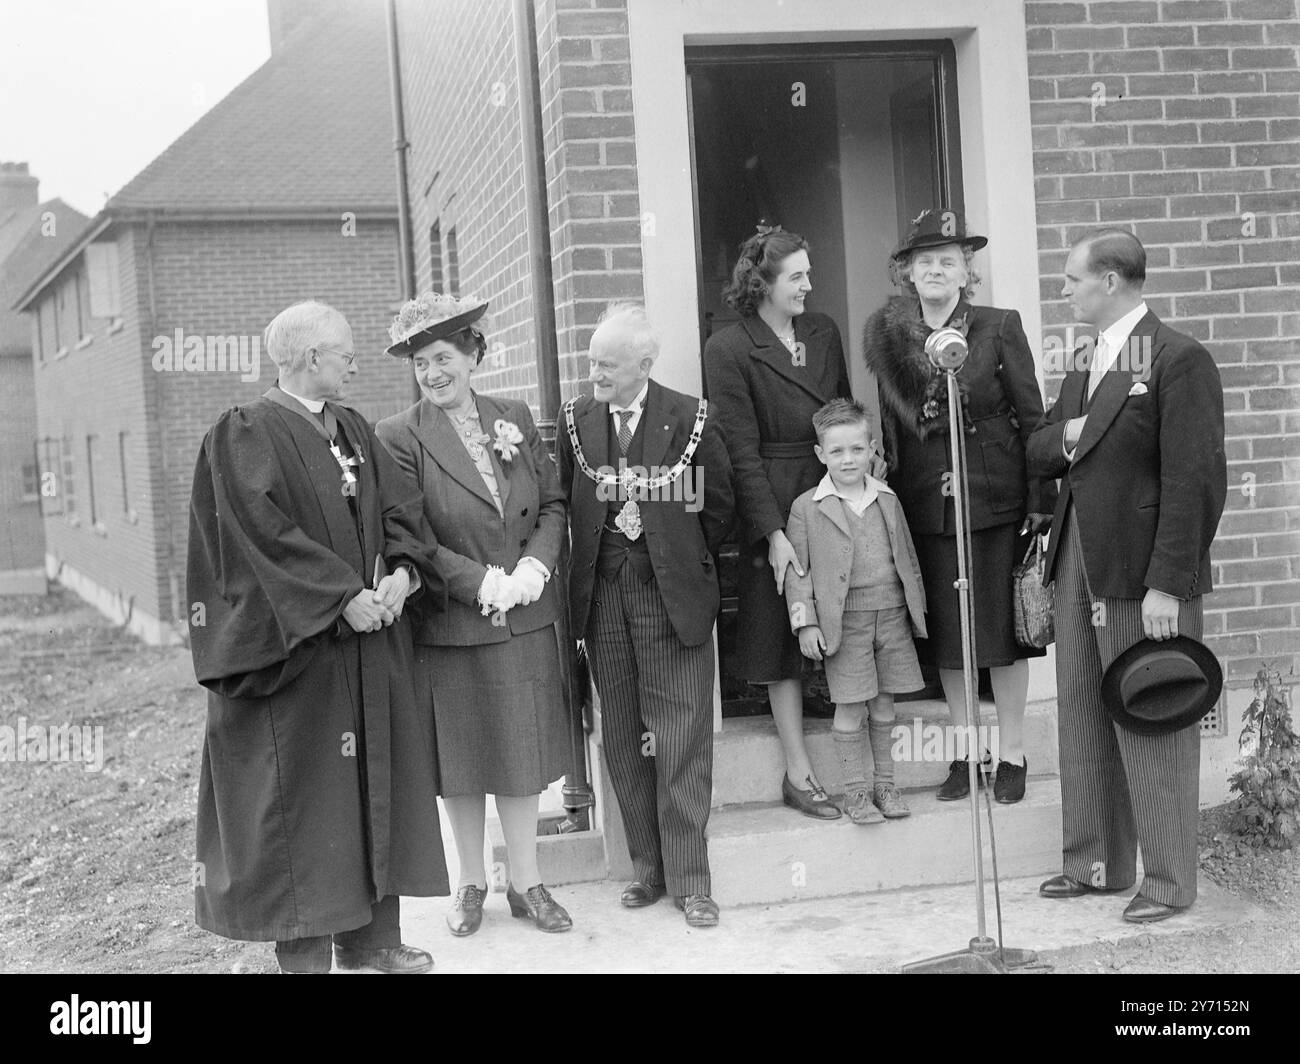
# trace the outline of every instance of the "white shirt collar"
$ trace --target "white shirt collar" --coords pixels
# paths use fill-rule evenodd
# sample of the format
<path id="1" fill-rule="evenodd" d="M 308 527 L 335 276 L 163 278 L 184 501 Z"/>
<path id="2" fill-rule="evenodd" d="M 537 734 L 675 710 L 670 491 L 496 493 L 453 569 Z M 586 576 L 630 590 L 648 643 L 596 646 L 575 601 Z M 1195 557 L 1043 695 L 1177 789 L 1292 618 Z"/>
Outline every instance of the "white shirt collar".
<path id="1" fill-rule="evenodd" d="M 631 410 L 634 415 L 633 421 L 641 410 L 644 404 L 648 391 L 649 379 L 645 384 L 631 403 L 626 406 L 610 403 L 609 407 L 611 415 L 620 410 Z"/>
<path id="2" fill-rule="evenodd" d="M 308 399 L 292 392 L 280 384 L 279 388 L 285 394 L 296 400 L 308 409 L 312 414 L 320 414 L 325 405 L 325 401 Z"/>
<path id="3" fill-rule="evenodd" d="M 881 492 L 894 494 L 893 490 L 884 482 L 867 475 L 865 478 L 867 491 L 861 500 L 854 500 L 845 495 L 837 488 L 828 471 L 822 478 L 814 492 L 813 501 L 818 502 L 829 496 L 837 496 L 861 515 Z"/>
<path id="4" fill-rule="evenodd" d="M 1121 350 L 1131 334 L 1148 311 L 1145 301 L 1141 301 L 1136 307 L 1105 329 L 1101 331 L 1100 336 L 1105 338 L 1110 361 L 1113 361 L 1117 353 Z"/>

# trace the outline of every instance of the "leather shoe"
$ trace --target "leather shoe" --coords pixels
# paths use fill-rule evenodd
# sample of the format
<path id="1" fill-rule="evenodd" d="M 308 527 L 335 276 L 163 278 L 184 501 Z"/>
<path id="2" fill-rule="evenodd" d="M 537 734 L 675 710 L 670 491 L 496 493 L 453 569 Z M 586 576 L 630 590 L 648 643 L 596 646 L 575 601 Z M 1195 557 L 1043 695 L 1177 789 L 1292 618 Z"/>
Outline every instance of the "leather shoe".
<path id="1" fill-rule="evenodd" d="M 683 897 L 675 897 L 675 904 L 678 909 L 684 912 L 686 923 L 692 927 L 703 928 L 716 927 L 719 921 L 719 908 L 717 904 L 708 894 L 693 894 Z"/>
<path id="2" fill-rule="evenodd" d="M 530 917 L 537 928 L 543 932 L 554 933 L 566 931 L 572 927 L 572 921 L 567 911 L 554 900 L 542 883 L 529 888 L 522 896 L 509 884 L 507 891 L 507 900 L 513 917 Z"/>
<path id="3" fill-rule="evenodd" d="M 620 902 L 625 908 L 635 908 L 646 907 L 654 904 L 666 895 L 666 887 L 662 884 L 653 884 L 638 880 L 630 883 L 625 887 L 621 895 Z"/>
<path id="4" fill-rule="evenodd" d="M 338 968 L 342 970 L 368 969 L 387 974 L 416 974 L 430 971 L 434 966 L 433 958 L 425 951 L 405 945 L 394 947 L 367 950 L 340 946 L 336 944 L 334 948 L 335 958 Z"/>
<path id="5" fill-rule="evenodd" d="M 784 804 L 812 818 L 827 820 L 839 819 L 842 815 L 841 810 L 829 798 L 819 785 L 815 783 L 810 774 L 805 781 L 809 789 L 803 790 L 795 787 L 786 773 L 783 777 L 782 790 L 782 799 Z"/>
<path id="6" fill-rule="evenodd" d="M 1174 916 L 1186 910 L 1187 906 L 1175 906 L 1163 904 L 1137 893 L 1124 910 L 1123 919 L 1128 922 L 1137 923 L 1157 922 Z"/>
<path id="7" fill-rule="evenodd" d="M 485 889 L 470 884 L 460 887 L 457 891 L 453 907 L 446 917 L 448 927 L 452 934 L 459 937 L 471 935 L 479 929 L 483 916 L 483 906 L 486 894 Z"/>
<path id="8" fill-rule="evenodd" d="M 1056 899 L 1066 899 L 1079 897 L 1090 894 L 1105 894 L 1127 889 L 1123 887 L 1115 888 L 1096 888 L 1078 881 L 1067 875 L 1060 874 L 1040 884 L 1039 893 L 1041 897 Z"/>
<path id="9" fill-rule="evenodd" d="M 969 794 L 968 759 L 959 759 L 951 762 L 949 775 L 939 789 L 936 796 L 939 801 L 952 801 L 966 798 Z M 982 769 L 978 765 L 976 773 L 978 786 L 982 789 L 985 785 L 985 780 L 991 769 L 991 758 L 986 756 L 982 763 Z"/>
<path id="10" fill-rule="evenodd" d="M 1022 765 L 1015 765 L 1003 760 L 999 760 L 994 787 L 994 799 L 1001 804 L 1015 804 L 1024 798 L 1027 773 L 1027 758 L 1022 758 Z"/>

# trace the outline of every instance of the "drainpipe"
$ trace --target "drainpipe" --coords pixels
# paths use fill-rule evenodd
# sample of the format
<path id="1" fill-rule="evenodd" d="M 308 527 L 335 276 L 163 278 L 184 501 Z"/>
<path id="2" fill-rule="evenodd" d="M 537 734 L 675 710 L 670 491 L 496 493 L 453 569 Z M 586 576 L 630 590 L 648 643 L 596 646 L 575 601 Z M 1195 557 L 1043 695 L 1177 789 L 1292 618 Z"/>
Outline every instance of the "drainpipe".
<path id="1" fill-rule="evenodd" d="M 159 434 L 157 452 L 163 489 L 163 511 L 166 545 L 165 562 L 173 630 L 188 643 L 189 631 L 186 621 L 188 614 L 181 602 L 181 583 L 177 568 L 173 517 L 170 504 L 169 446 L 164 437 L 166 427 L 162 375 L 150 369 L 157 430 Z M 148 212 L 145 217 L 146 225 L 145 253 L 149 325 L 146 337 L 157 336 L 157 307 L 154 253 L 155 219 L 153 212 Z"/>
<path id="2" fill-rule="evenodd" d="M 538 427 L 543 439 L 553 450 L 560 399 L 558 348 L 554 302 L 551 241 L 550 236 L 535 14 L 533 0 L 513 0 L 522 141 L 525 202 L 531 263 L 532 310 L 535 327 L 540 416 Z"/>
<path id="3" fill-rule="evenodd" d="M 560 390 L 552 263 L 534 4 L 532 0 L 513 0 L 525 197 L 530 265 L 533 319 L 535 326 L 540 416 L 537 426 L 544 442 L 554 451 Z M 583 719 L 583 703 L 589 696 L 590 682 L 574 653 L 576 644 L 569 627 L 567 611 L 563 611 L 561 625 L 564 647 L 570 651 L 570 768 L 561 792 L 568 817 L 559 829 L 562 833 L 589 830 L 595 798 L 587 772 L 587 747 Z M 567 543 L 562 546 L 557 578 L 567 578 L 569 561 Z"/>
<path id="4" fill-rule="evenodd" d="M 391 102 L 398 200 L 399 256 L 403 301 L 411 299 L 417 294 L 413 239 L 410 217 L 410 200 L 407 161 L 407 155 L 410 144 L 406 138 L 402 92 L 400 57 L 395 0 L 387 0 L 386 13 Z M 413 397 L 417 402 L 421 395 L 413 374 L 411 384 Z"/>
<path id="5" fill-rule="evenodd" d="M 416 281 L 413 244 L 410 222 L 410 204 L 406 153 L 410 146 L 405 133 L 395 0 L 387 0 L 387 35 L 398 198 L 399 248 L 404 300 L 414 298 Z"/>

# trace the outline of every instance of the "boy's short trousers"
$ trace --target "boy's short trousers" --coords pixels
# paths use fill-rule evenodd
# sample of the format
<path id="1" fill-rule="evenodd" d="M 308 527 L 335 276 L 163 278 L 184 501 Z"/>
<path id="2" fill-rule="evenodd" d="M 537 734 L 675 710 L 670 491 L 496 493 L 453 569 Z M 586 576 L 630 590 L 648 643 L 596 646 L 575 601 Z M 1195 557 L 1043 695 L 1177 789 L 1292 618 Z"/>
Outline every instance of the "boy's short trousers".
<path id="1" fill-rule="evenodd" d="M 847 611 L 843 612 L 841 641 L 835 653 L 824 660 L 831 701 L 837 704 L 867 701 L 882 692 L 896 694 L 920 690 L 924 684 L 914 645 L 908 607 L 904 605 L 881 610 Z"/>

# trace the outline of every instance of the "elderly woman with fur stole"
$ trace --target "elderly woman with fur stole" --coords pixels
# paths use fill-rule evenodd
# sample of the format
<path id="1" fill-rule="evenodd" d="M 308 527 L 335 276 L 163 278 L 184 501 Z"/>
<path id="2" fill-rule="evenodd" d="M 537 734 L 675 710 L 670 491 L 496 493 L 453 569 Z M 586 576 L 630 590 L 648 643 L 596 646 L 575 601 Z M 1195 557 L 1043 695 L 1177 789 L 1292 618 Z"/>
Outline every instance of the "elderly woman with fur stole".
<path id="1" fill-rule="evenodd" d="M 1012 803 L 1023 798 L 1028 767 L 1023 748 L 1023 724 L 1028 685 L 1028 659 L 1046 652 L 1019 646 L 1014 635 L 1012 570 L 1032 541 L 1027 536 L 1047 530 L 1057 494 L 1054 482 L 1028 476 L 1024 446 L 1045 413 L 1029 347 L 1017 311 L 972 305 L 969 299 L 978 280 L 971 261 L 987 238 L 966 234 L 964 222 L 954 211 L 923 211 L 891 258 L 891 274 L 904 292 L 868 319 L 864 338 L 865 359 L 879 386 L 883 439 L 890 470 L 889 481 L 900 498 L 916 546 L 926 592 L 929 637 L 917 643 L 919 660 L 938 668 L 953 724 L 965 724 L 959 601 L 954 585 L 957 574 L 956 528 L 952 488 L 946 374 L 930 365 L 923 346 L 931 332 L 948 325 L 965 334 L 970 354 L 957 377 L 964 414 L 968 472 L 976 665 L 990 670 L 998 717 L 999 757 L 994 794 L 999 802 Z M 955 760 L 937 796 L 942 800 L 961 799 L 969 793 L 967 761 Z"/>

